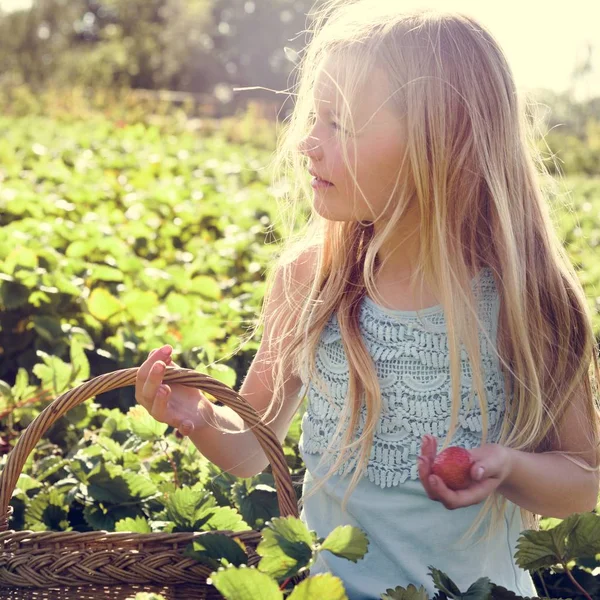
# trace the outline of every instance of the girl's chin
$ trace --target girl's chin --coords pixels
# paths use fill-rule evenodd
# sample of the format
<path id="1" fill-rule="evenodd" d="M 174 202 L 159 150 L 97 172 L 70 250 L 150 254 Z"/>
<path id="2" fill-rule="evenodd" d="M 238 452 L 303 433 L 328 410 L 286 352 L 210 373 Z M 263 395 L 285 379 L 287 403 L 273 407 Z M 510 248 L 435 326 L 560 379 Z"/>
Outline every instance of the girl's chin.
<path id="1" fill-rule="evenodd" d="M 357 220 L 353 216 L 348 214 L 343 211 L 332 211 L 326 206 L 318 202 L 313 202 L 313 209 L 318 215 L 324 219 L 329 221 L 340 222 L 347 222 Z"/>

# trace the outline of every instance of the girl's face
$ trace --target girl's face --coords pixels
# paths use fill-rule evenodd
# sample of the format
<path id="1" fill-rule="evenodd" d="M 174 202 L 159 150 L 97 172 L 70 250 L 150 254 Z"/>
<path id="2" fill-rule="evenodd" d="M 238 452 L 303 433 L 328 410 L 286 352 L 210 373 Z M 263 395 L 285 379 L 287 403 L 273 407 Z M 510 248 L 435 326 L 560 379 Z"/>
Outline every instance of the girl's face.
<path id="1" fill-rule="evenodd" d="M 368 90 L 350 115 L 354 123 L 355 135 L 341 130 L 338 117 L 344 102 L 342 92 L 335 86 L 335 66 L 331 59 L 326 59 L 318 74 L 314 95 L 315 123 L 311 132 L 299 145 L 299 151 L 310 158 L 309 170 L 322 179 L 331 182 L 331 186 L 313 188 L 314 207 L 317 213 L 328 220 L 339 221 L 371 221 L 391 213 L 394 207 L 392 202 L 386 209 L 386 204 L 392 194 L 405 150 L 404 141 L 405 137 L 399 117 L 393 113 L 388 82 L 382 70 L 376 68 L 369 80 Z M 343 137 L 347 146 L 349 165 L 357 164 L 355 170 L 356 185 L 344 161 L 342 146 Z"/>

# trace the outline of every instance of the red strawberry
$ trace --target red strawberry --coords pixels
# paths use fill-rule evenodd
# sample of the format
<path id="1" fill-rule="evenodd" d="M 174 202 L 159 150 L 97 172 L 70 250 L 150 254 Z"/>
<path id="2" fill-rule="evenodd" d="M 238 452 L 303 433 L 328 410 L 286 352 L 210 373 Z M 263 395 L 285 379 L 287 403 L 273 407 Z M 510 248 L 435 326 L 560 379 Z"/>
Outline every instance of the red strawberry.
<path id="1" fill-rule="evenodd" d="M 432 468 L 432 473 L 441 478 L 449 489 L 456 490 L 466 489 L 470 484 L 472 480 L 470 474 L 471 467 L 474 461 L 469 451 L 461 447 L 453 446 L 448 448 L 436 456 Z"/>

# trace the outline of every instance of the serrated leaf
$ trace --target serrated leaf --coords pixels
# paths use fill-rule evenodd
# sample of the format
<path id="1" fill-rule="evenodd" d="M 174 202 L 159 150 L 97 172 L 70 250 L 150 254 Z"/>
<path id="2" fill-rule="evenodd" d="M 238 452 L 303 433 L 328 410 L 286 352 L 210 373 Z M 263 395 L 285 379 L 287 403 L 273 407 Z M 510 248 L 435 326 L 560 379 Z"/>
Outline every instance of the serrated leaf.
<path id="1" fill-rule="evenodd" d="M 287 600 L 313 600 L 318 598 L 320 600 L 349 600 L 341 579 L 329 573 L 321 573 L 306 579 L 299 583 L 294 589 Z"/>
<path id="2" fill-rule="evenodd" d="M 393 589 L 387 589 L 385 593 L 381 595 L 381 600 L 429 600 L 429 596 L 423 585 L 417 589 L 412 583 L 406 588 L 399 586 Z"/>
<path id="3" fill-rule="evenodd" d="M 28 499 L 27 492 L 31 490 L 42 488 L 42 484 L 37 480 L 25 473 L 21 473 L 18 479 L 13 496 L 16 497 L 21 497 L 27 501 Z"/>
<path id="4" fill-rule="evenodd" d="M 89 526 L 96 530 L 114 531 L 116 523 L 122 520 L 129 518 L 134 519 L 140 516 L 138 508 L 134 506 L 120 505 L 106 505 L 99 504 L 86 506 L 83 511 L 83 515 Z"/>
<path id="5" fill-rule="evenodd" d="M 577 558 L 590 557 L 595 557 L 595 555 L 600 553 L 600 515 L 593 513 L 584 513 L 578 515 L 575 525 L 568 538 L 567 549 L 567 562 Z"/>
<path id="6" fill-rule="evenodd" d="M 566 551 L 567 537 L 576 525 L 578 518 L 578 513 L 570 516 L 554 528 L 543 531 L 527 530 L 521 533 L 516 545 L 517 549 L 515 556 L 518 566 L 526 570 L 536 570 L 553 566 L 562 563 L 567 555 Z"/>
<path id="7" fill-rule="evenodd" d="M 327 550 L 337 556 L 356 562 L 366 554 L 369 542 L 364 532 L 358 528 L 349 525 L 336 527 L 326 538 L 321 546 L 321 550 Z"/>
<path id="8" fill-rule="evenodd" d="M 452 580 L 443 572 L 429 565 L 430 574 L 433 580 L 434 586 L 451 598 L 456 600 L 460 600 L 460 590 Z"/>
<path id="9" fill-rule="evenodd" d="M 79 381 L 86 381 L 90 376 L 90 364 L 83 347 L 83 342 L 78 338 L 71 339 L 70 352 L 70 358 L 74 373 L 74 378 Z"/>
<path id="10" fill-rule="evenodd" d="M 115 523 L 115 532 L 123 532 L 148 533 L 152 533 L 152 530 L 147 520 L 143 516 L 139 516 L 134 519 L 130 518 L 121 519 Z"/>
<path id="11" fill-rule="evenodd" d="M 231 497 L 236 506 L 244 519 L 253 529 L 257 530 L 262 529 L 267 521 L 280 516 L 276 490 L 273 486 L 274 484 L 272 473 L 262 473 L 257 476 L 250 478 L 243 478 L 235 482 L 231 489 Z"/>
<path id="12" fill-rule="evenodd" d="M 263 537 L 257 548 L 256 552 L 262 557 L 258 566 L 259 570 L 279 580 L 290 577 L 296 573 L 299 569 L 308 565 L 313 555 L 312 545 L 313 539 L 309 531 L 300 519 L 293 517 L 280 518 L 272 520 L 261 532 Z"/>
<path id="13" fill-rule="evenodd" d="M 0 396 L 5 402 L 0 402 L 0 406 L 4 406 L 4 405 L 8 406 L 14 402 L 14 395 L 13 388 L 6 382 L 0 379 Z"/>
<path id="14" fill-rule="evenodd" d="M 206 505 L 196 511 L 196 520 L 194 524 L 194 529 L 205 530 L 205 531 L 216 530 L 247 531 L 251 529 L 241 516 L 238 511 L 231 507 L 227 506 L 225 507 L 216 505 L 216 500 L 211 497 L 211 506 Z"/>
<path id="15" fill-rule="evenodd" d="M 104 459 L 109 462 L 116 462 L 121 460 L 123 456 L 123 450 L 120 444 L 114 440 L 110 438 L 103 436 L 99 436 L 96 440 L 96 444 L 105 450 Z"/>
<path id="16" fill-rule="evenodd" d="M 54 395 L 60 394 L 68 389 L 72 376 L 72 367 L 56 356 L 50 355 L 38 349 L 37 355 L 42 358 L 44 364 L 37 363 L 32 369 L 34 373 L 41 381 L 43 386 L 49 388 L 49 391 Z"/>
<path id="17" fill-rule="evenodd" d="M 18 370 L 14 385 L 12 389 L 12 395 L 15 401 L 18 401 L 29 397 L 33 395 L 37 389 L 36 386 L 29 385 L 29 375 L 26 369 L 20 367 Z M 2 393 L 1 388 L 0 393 Z"/>
<path id="18" fill-rule="evenodd" d="M 137 436 L 144 440 L 150 441 L 162 439 L 168 427 L 167 424 L 160 422 L 153 418 L 145 408 L 139 405 L 137 405 L 129 409 L 127 416 L 130 428 Z"/>
<path id="19" fill-rule="evenodd" d="M 65 503 L 63 495 L 53 488 L 48 491 L 44 491 L 37 494 L 31 501 L 25 512 L 25 521 L 27 526 L 33 530 L 50 530 L 65 531 L 70 529 L 68 519 L 68 508 Z"/>
<path id="20" fill-rule="evenodd" d="M 91 293 L 87 301 L 90 314 L 99 321 L 107 321 L 112 317 L 120 313 L 124 308 L 121 302 L 106 290 L 102 288 L 96 287 Z"/>
<path id="21" fill-rule="evenodd" d="M 493 585 L 488 577 L 483 577 L 475 581 L 461 597 L 461 600 L 491 600 Z"/>
<path id="22" fill-rule="evenodd" d="M 224 596 L 226 600 L 282 600 L 283 596 L 276 582 L 267 575 L 253 568 L 241 567 L 232 567 L 211 573 L 210 579 L 206 581 L 215 586 L 220 593 Z"/>
<path id="23" fill-rule="evenodd" d="M 186 548 L 184 554 L 204 563 L 214 564 L 215 569 L 219 567 L 221 563 L 220 561 L 224 559 L 229 563 L 238 566 L 248 563 L 248 558 L 243 545 L 240 541 L 223 534 L 215 533 L 205 533 Z"/>
<path id="24" fill-rule="evenodd" d="M 176 523 L 176 531 L 219 530 L 246 531 L 250 529 L 236 510 L 230 507 L 222 507 L 218 505 L 215 499 L 210 493 L 198 488 L 176 489 L 169 497 L 165 504 L 169 518 Z"/>
<path id="25" fill-rule="evenodd" d="M 118 465 L 101 463 L 88 476 L 88 493 L 95 499 L 101 502 L 109 502 L 115 504 L 121 504 L 136 499 L 144 499 L 153 496 L 157 493 L 156 485 L 149 479 L 140 474 L 125 470 Z"/>
<path id="26" fill-rule="evenodd" d="M 191 528 L 195 520 L 195 516 L 197 507 L 202 505 L 207 492 L 194 488 L 180 488 L 171 493 L 165 502 L 165 506 L 167 510 L 168 519 L 175 522 L 178 526 Z"/>

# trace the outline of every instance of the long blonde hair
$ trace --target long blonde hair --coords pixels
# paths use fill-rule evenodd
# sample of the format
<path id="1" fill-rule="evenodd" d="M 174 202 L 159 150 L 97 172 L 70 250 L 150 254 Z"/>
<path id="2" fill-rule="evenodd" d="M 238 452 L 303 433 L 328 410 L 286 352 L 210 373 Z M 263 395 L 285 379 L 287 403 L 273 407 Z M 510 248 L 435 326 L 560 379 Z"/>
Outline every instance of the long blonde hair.
<path id="1" fill-rule="evenodd" d="M 418 206 L 420 247 L 419 274 L 435 292 L 444 309 L 449 342 L 452 414 L 445 447 L 456 430 L 460 405 L 460 342 L 468 354 L 483 421 L 483 444 L 487 440 L 488 414 L 480 358 L 479 323 L 476 300 L 471 287 L 472 274 L 482 265 L 492 269 L 501 301 L 497 345 L 506 387 L 506 410 L 498 443 L 518 450 L 538 452 L 556 448 L 558 426 L 575 389 L 582 389 L 593 430 L 592 446 L 599 447 L 599 412 L 594 382 L 600 380 L 596 344 L 585 294 L 554 228 L 548 207 L 549 190 L 541 176 L 548 176 L 538 151 L 526 104 L 517 93 L 511 70 L 496 40 L 485 27 L 466 14 L 428 9 L 402 10 L 388 0 L 328 0 L 314 14 L 313 36 L 298 64 L 297 102 L 281 133 L 272 165 L 279 189 L 287 190 L 282 198 L 288 236 L 268 276 L 267 289 L 272 291 L 276 273 L 283 273 L 284 291 L 289 300 L 272 318 L 269 332 L 275 372 L 273 398 L 266 417 L 268 423 L 283 401 L 284 372 L 304 373 L 303 379 L 316 380 L 315 353 L 322 332 L 331 315 L 336 311 L 349 368 L 349 388 L 341 423 L 345 428 L 341 451 L 326 477 L 309 492 L 314 493 L 350 456 L 357 462 L 343 505 L 364 473 L 381 409 L 380 387 L 374 364 L 361 337 L 358 318 L 360 300 L 367 294 L 379 298 L 373 279 L 381 266 L 377 253 L 387 237 L 393 234 L 412 201 Z M 406 157 L 399 167 L 391 217 L 383 230 L 376 232 L 372 222 L 332 222 L 313 211 L 305 157 L 298 152 L 298 145 L 312 131 L 313 91 L 319 68 L 330 55 L 343 60 L 336 84 L 345 96 L 341 116 L 343 130 L 353 131 L 352 110 L 375 67 L 384 69 L 393 92 L 389 100 L 407 124 Z M 507 500 L 494 495 L 487 499 L 469 532 L 470 536 L 491 510 L 490 532 L 501 523 Z M 310 256 L 314 266 L 307 291 L 299 301 L 292 266 L 302 256 Z M 361 435 L 353 442 L 363 401 L 367 416 Z M 536 529 L 538 516 L 520 509 L 525 525 Z M 263 326 L 268 293 L 255 329 Z M 304 222 L 296 219 L 304 210 L 309 212 Z M 347 171 L 353 172 L 345 149 Z"/>

